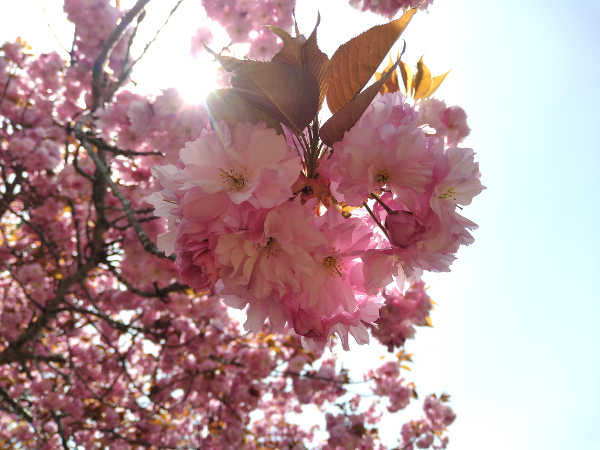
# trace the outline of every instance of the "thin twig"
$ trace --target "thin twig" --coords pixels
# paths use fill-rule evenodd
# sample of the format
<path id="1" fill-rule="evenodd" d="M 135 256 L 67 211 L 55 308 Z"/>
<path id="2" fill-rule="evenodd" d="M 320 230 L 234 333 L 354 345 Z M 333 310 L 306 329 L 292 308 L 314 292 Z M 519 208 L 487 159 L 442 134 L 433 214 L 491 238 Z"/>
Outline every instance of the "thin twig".
<path id="1" fill-rule="evenodd" d="M 129 150 L 124 150 L 106 143 L 103 139 L 98 138 L 94 136 L 89 132 L 85 134 L 85 139 L 90 142 L 94 145 L 114 154 L 119 155 L 132 157 L 139 156 L 160 156 L 164 157 L 166 155 L 164 153 L 153 151 L 142 152 Z"/>
<path id="2" fill-rule="evenodd" d="M 47 238 L 42 230 L 21 214 L 13 209 L 11 207 L 4 199 L 0 198 L 0 202 L 6 209 L 10 211 L 14 214 L 24 223 L 32 229 L 38 236 L 41 242 L 47 247 L 55 262 L 58 270 L 60 270 L 60 262 L 59 255 L 55 251 L 51 242 Z"/>
<path id="3" fill-rule="evenodd" d="M 60 47 L 68 54 L 70 54 L 70 53 L 62 44 L 57 36 L 53 30 L 51 26 L 45 9 L 42 0 L 40 0 L 40 5 L 42 9 L 47 25 Z"/>
<path id="4" fill-rule="evenodd" d="M 140 56 L 133 61 L 128 70 L 130 73 L 133 68 L 144 56 L 149 49 L 151 45 L 155 42 L 158 37 L 160 33 L 165 27 L 168 23 L 170 19 L 184 0 L 179 0 L 177 4 L 173 8 L 169 14 L 163 25 L 159 28 L 155 34 L 154 38 L 149 42 L 146 45 Z"/>
<path id="5" fill-rule="evenodd" d="M 174 283 L 164 288 L 160 289 L 156 289 L 156 287 L 154 291 L 147 291 L 139 289 L 134 286 L 129 282 L 122 277 L 116 270 L 114 266 L 108 265 L 109 270 L 117 279 L 121 283 L 131 292 L 145 298 L 164 298 L 168 294 L 172 292 L 182 292 L 189 288 L 187 285 L 182 284 L 178 283 Z"/>
<path id="6" fill-rule="evenodd" d="M 114 48 L 122 37 L 136 16 L 138 16 L 150 0 L 138 0 L 134 6 L 123 16 L 117 26 L 105 41 L 94 63 L 92 73 L 92 87 L 93 101 L 91 110 L 94 111 L 100 106 L 104 100 L 102 92 L 102 80 L 104 73 L 104 68 Z"/>
<path id="7" fill-rule="evenodd" d="M 16 75 L 18 70 L 21 68 L 21 64 L 26 60 L 27 55 L 23 55 L 20 62 L 17 65 L 9 76 L 4 86 L 3 93 L 2 91 L 2 96 L 0 99 L 0 109 L 2 106 L 3 102 L 5 98 L 10 84 L 13 79 Z"/>
<path id="8" fill-rule="evenodd" d="M 367 204 L 366 200 L 363 204 L 363 205 L 367 210 L 369 214 L 383 232 L 389 241 L 391 242 L 390 236 L 389 235 L 387 231 L 383 226 L 377 219 Z"/>
<path id="9" fill-rule="evenodd" d="M 11 398 L 10 394 L 0 385 L 0 399 L 4 399 L 8 403 L 15 413 L 19 414 L 21 416 L 26 419 L 29 423 L 33 423 L 33 418 L 30 413 L 25 410 L 21 405 Z"/>
<path id="10" fill-rule="evenodd" d="M 373 194 L 371 194 L 370 197 L 371 198 L 375 200 L 385 209 L 388 214 L 392 214 L 394 211 L 380 199 L 377 195 Z"/>
<path id="11" fill-rule="evenodd" d="M 131 207 L 131 203 L 122 193 L 116 184 L 112 179 L 109 171 L 94 151 L 90 143 L 86 141 L 86 137 L 76 131 L 77 137 L 79 138 L 89 155 L 94 161 L 97 167 L 110 187 L 113 193 L 121 202 L 131 225 L 134 229 L 144 249 L 153 255 L 175 261 L 175 255 L 167 256 L 160 250 L 156 246 L 147 235 L 135 217 Z M 79 122 L 76 127 L 81 126 Z"/>

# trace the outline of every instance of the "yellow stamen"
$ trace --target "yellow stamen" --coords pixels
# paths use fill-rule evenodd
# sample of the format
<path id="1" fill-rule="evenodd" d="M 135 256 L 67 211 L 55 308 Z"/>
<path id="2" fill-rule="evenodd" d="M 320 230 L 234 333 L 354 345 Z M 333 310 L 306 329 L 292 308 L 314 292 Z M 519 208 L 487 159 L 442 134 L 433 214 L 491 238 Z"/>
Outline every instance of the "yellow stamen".
<path id="1" fill-rule="evenodd" d="M 390 177 L 390 173 L 386 170 L 385 169 L 381 169 L 378 174 L 376 178 L 376 182 L 383 185 L 387 183 Z"/>
<path id="2" fill-rule="evenodd" d="M 339 260 L 332 256 L 329 256 L 324 259 L 323 264 L 328 274 L 335 277 L 336 276 L 342 277 L 342 273 L 339 269 L 344 267 L 342 261 Z"/>
<path id="3" fill-rule="evenodd" d="M 240 172 L 234 170 L 228 167 L 228 170 L 218 169 L 222 172 L 220 176 L 229 186 L 231 188 L 238 191 L 244 188 L 246 184 L 246 179 L 248 178 L 248 174 L 243 167 Z"/>
<path id="4" fill-rule="evenodd" d="M 277 240 L 273 237 L 269 237 L 266 244 L 262 246 L 258 243 L 256 247 L 257 252 L 261 254 L 264 257 L 268 258 L 272 256 L 277 256 L 279 252 L 280 248 L 277 244 Z"/>
<path id="5" fill-rule="evenodd" d="M 440 199 L 447 199 L 449 198 L 455 201 L 456 201 L 456 196 L 455 198 L 456 193 L 455 189 L 453 187 L 449 187 L 444 193 L 439 196 Z"/>

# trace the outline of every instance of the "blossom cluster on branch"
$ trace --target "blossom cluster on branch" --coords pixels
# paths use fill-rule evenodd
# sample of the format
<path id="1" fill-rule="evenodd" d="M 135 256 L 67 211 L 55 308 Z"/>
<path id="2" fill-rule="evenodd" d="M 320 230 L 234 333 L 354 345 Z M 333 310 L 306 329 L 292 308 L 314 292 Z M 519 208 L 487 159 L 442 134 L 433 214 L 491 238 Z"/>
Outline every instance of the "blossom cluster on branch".
<path id="1" fill-rule="evenodd" d="M 297 0 L 288 0 L 244 1 L 236 0 L 214 1 L 203 1 L 204 8 L 208 17 L 217 22 L 224 28 L 231 40 L 231 44 L 250 42 L 250 48 L 247 56 L 253 58 L 265 58 L 273 55 L 279 48 L 276 36 L 261 27 L 267 24 L 276 26 L 283 29 L 290 30 L 293 24 L 292 14 Z"/>
<path id="2" fill-rule="evenodd" d="M 290 35 L 280 28 L 270 27 L 284 42 L 283 48 L 268 62 L 245 60 L 214 54 L 225 69 L 233 73 L 232 88 L 220 90 L 209 102 L 212 124 L 197 140 L 186 144 L 176 165 L 158 166 L 153 169 L 163 188 L 148 200 L 156 207 L 155 215 L 168 218 L 169 231 L 159 236 L 157 245 L 168 254 L 176 253 L 181 278 L 197 291 L 215 291 L 230 306 L 241 309 L 248 306 L 246 329 L 258 332 L 267 318 L 274 329 L 282 330 L 286 325 L 302 337 L 306 350 L 323 349 L 335 332 L 347 351 L 349 334 L 361 345 L 370 342 L 366 326 L 376 321 L 388 287 L 394 280 L 402 292 L 406 280 L 417 281 L 424 270 L 447 271 L 460 245 L 472 243 L 475 224 L 457 212 L 483 190 L 473 149 L 454 147 L 466 134 L 449 133 L 442 119 L 423 124 L 428 117 L 438 118 L 430 101 L 424 109 L 409 105 L 401 91 L 378 93 L 394 71 L 397 63 L 371 87 L 361 90 L 417 10 L 412 10 L 389 24 L 373 28 L 340 47 L 330 60 L 317 46 L 317 27 L 309 37 Z M 325 99 L 334 116 L 321 126 L 318 114 Z M 436 134 L 427 134 L 422 125 L 436 128 Z M 348 68 L 347 60 L 356 61 L 357 71 Z M 379 53 L 370 51 L 378 45 Z"/>
<path id="3" fill-rule="evenodd" d="M 425 10 L 433 3 L 433 0 L 349 0 L 349 4 L 360 11 L 368 11 L 388 18 L 392 18 L 400 11 L 404 11 L 411 8 L 419 8 Z"/>
<path id="4" fill-rule="evenodd" d="M 204 2 L 209 17 L 255 38 L 257 25 L 267 24 L 284 43 L 266 79 L 260 71 L 265 66 L 217 55 L 224 67 L 237 73 L 231 89 L 218 91 L 207 99 L 208 107 L 188 104 L 173 87 L 151 97 L 138 93 L 129 78 L 137 61 L 130 52 L 148 0 L 138 0 L 125 10 L 109 0 L 64 0 L 64 11 L 76 27 L 67 62 L 55 52 L 37 55 L 22 39 L 1 45 L 0 56 L 0 448 L 85 449 L 373 448 L 385 448 L 377 428 L 381 415 L 403 410 L 416 397 L 416 387 L 400 372 L 411 357 L 402 350 L 355 380 L 324 347 L 348 346 L 348 333 L 363 343 L 371 335 L 393 352 L 414 336 L 414 327 L 428 325 L 431 302 L 419 274 L 424 270 L 446 270 L 460 244 L 471 243 L 474 224 L 455 212 L 482 189 L 472 151 L 455 147 L 466 133 L 462 113 L 411 102 L 399 92 L 377 94 L 390 76 L 361 92 L 328 91 L 335 63 L 318 50 L 315 31 L 308 39 L 290 36 L 292 2 Z M 425 397 L 423 415 L 395 429 L 396 448 L 446 448 L 446 428 L 455 420 L 446 395 Z M 314 417 L 301 426 L 289 418 L 311 404 L 321 411 L 322 431 Z M 246 330 L 230 317 L 225 303 L 238 308 L 248 305 Z M 287 98 L 281 79 L 305 91 L 300 108 L 296 98 Z M 335 115 L 326 124 L 314 120 L 325 99 Z M 349 385 L 367 383 L 373 397 L 350 396 Z M 269 103 L 265 99 L 269 86 L 279 90 Z M 393 26 L 402 30 L 409 22 L 401 17 Z M 400 286 L 390 287 L 393 277 L 400 278 Z M 252 30 L 244 20 L 253 13 Z M 391 163 L 385 152 L 395 147 Z"/>

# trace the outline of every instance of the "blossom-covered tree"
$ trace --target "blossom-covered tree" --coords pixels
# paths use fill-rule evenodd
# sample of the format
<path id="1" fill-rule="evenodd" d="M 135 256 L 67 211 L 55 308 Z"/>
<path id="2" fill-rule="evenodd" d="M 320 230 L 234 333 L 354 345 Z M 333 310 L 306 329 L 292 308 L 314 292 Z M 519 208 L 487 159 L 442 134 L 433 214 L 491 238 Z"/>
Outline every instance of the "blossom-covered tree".
<path id="1" fill-rule="evenodd" d="M 363 33 L 328 58 L 317 46 L 317 28 L 307 37 L 292 34 L 294 1 L 204 1 L 207 16 L 225 29 L 233 42 L 251 42 L 249 59 L 237 59 L 222 52 L 213 55 L 232 76 L 231 86 L 212 93 L 205 105 L 189 105 L 173 87 L 154 97 L 137 94 L 129 78 L 138 60 L 130 52 L 148 0 L 137 0 L 128 10 L 109 0 L 64 0 L 64 10 L 76 30 L 68 62 L 55 53 L 35 54 L 22 39 L 0 47 L 0 255 L 0 448 L 85 449 L 284 448 L 384 448 L 376 427 L 382 414 L 397 413 L 417 397 L 415 384 L 406 380 L 400 370 L 410 357 L 402 347 L 418 326 L 428 325 L 432 304 L 421 278 L 423 271 L 447 271 L 460 245 L 472 243 L 475 224 L 457 212 L 483 189 L 473 150 L 457 146 L 468 133 L 465 111 L 430 97 L 442 81 L 419 63 L 414 78 L 406 64 L 397 61 L 369 87 L 364 87 L 418 9 L 432 2 L 391 5 L 364 1 L 360 7 L 397 19 Z M 446 448 L 446 428 L 456 419 L 444 394 L 424 398 L 423 415 L 398 427 L 396 448 Z M 372 337 L 396 355 L 354 380 L 325 348 L 350 348 L 350 336 L 361 345 Z M 290 421 L 290 414 L 302 412 L 303 405 L 317 405 L 325 428 L 315 436 L 314 419 L 301 426 Z M 365 400 L 346 391 L 352 383 L 368 383 L 374 397 Z M 191 44 L 195 52 L 210 41 L 211 31 L 202 25 Z M 247 308 L 243 326 L 229 316 L 228 307 Z M 320 108 L 326 104 L 333 115 L 326 122 Z M 348 68 L 348 61 L 367 61 L 358 69 Z"/>

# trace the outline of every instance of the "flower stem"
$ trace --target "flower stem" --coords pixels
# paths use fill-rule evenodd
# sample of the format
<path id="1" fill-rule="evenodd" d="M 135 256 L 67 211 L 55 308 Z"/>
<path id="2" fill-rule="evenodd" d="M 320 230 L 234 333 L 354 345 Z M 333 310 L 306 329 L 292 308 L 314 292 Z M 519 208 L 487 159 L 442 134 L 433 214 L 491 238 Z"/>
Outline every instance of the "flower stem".
<path id="1" fill-rule="evenodd" d="M 384 227 L 377 219 L 367 204 L 366 200 L 363 204 L 363 205 L 367 210 L 370 215 L 377 224 L 379 227 L 383 232 L 389 241 L 391 242 L 391 240 L 387 231 Z"/>
<path id="2" fill-rule="evenodd" d="M 370 197 L 376 200 L 388 213 L 389 214 L 393 213 L 393 210 L 382 201 L 377 195 L 373 194 L 372 193 Z"/>

